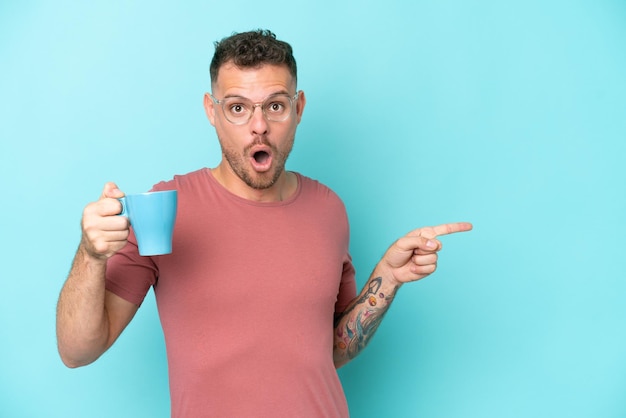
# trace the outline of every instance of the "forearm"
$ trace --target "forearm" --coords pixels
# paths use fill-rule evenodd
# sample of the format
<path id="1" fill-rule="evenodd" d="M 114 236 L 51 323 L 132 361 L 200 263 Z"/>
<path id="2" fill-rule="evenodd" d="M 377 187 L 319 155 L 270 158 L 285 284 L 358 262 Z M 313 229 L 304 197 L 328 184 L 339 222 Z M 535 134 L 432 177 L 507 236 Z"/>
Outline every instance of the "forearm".
<path id="1" fill-rule="evenodd" d="M 64 363 L 69 367 L 76 367 L 88 364 L 97 359 L 109 346 L 109 323 L 105 308 L 105 282 L 106 260 L 93 258 L 80 246 L 77 252 L 68 278 L 61 292 L 57 308 L 57 336 L 59 352 Z"/>
<path id="2" fill-rule="evenodd" d="M 400 285 L 381 269 L 379 264 L 372 274 L 359 295 L 335 321 L 334 346 L 333 353 L 335 366 L 339 368 L 347 363 L 359 354 L 369 342 L 390 306 Z"/>

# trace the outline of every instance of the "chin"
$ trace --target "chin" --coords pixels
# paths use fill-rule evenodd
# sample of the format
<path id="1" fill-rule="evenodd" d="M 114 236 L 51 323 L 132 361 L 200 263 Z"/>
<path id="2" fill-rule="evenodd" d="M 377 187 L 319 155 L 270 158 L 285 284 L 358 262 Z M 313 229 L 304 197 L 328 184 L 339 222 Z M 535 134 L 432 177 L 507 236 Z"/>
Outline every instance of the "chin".
<path id="1" fill-rule="evenodd" d="M 248 186 L 254 189 L 259 190 L 264 190 L 269 189 L 275 185 L 277 181 L 280 176 L 280 172 L 276 172 L 272 170 L 268 172 L 262 173 L 252 173 L 252 175 L 245 175 L 242 179 Z"/>

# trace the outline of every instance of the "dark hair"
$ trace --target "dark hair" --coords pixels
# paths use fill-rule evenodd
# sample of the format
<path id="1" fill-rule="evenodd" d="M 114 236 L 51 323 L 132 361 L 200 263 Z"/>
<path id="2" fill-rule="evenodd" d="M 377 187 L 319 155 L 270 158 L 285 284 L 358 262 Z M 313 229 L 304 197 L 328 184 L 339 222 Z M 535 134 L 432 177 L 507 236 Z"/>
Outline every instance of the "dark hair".
<path id="1" fill-rule="evenodd" d="M 245 68 L 253 68 L 261 66 L 265 64 L 276 65 L 286 65 L 294 79 L 297 80 L 297 68 L 295 59 L 293 55 L 292 47 L 288 43 L 276 39 L 276 35 L 268 30 L 257 29 L 259 30 L 240 33 L 236 33 L 219 41 L 215 42 L 215 51 L 210 66 L 210 75 L 212 83 L 216 82 L 219 69 L 228 62 L 231 62 L 238 67 Z"/>

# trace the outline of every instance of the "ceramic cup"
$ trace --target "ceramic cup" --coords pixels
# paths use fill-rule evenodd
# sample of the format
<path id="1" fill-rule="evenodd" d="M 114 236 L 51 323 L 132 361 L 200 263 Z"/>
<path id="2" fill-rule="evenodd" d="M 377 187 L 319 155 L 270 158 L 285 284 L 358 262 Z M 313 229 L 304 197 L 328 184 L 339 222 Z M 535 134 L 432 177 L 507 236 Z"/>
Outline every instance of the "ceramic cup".
<path id="1" fill-rule="evenodd" d="M 172 239 L 177 209 L 177 190 L 170 190 L 128 195 L 119 199 L 122 205 L 122 211 L 120 215 L 128 218 L 135 234 L 141 256 L 148 256 L 170 254 L 172 250 Z"/>

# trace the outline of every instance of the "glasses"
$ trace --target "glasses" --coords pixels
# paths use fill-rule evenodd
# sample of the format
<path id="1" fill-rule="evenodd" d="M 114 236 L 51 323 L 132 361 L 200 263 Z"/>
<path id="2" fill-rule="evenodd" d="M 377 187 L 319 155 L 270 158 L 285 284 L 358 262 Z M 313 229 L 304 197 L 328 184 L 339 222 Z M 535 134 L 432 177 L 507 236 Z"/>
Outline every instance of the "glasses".
<path id="1" fill-rule="evenodd" d="M 235 125 L 242 125 L 247 123 L 252 117 L 256 107 L 260 107 L 264 116 L 268 121 L 279 122 L 285 121 L 290 117 L 293 107 L 294 102 L 298 97 L 299 91 L 294 96 L 290 97 L 289 95 L 281 93 L 270 95 L 263 102 L 255 103 L 246 98 L 237 96 L 227 97 L 221 100 L 216 99 L 211 93 L 209 95 L 215 104 L 221 105 L 225 118 L 231 123 Z"/>

